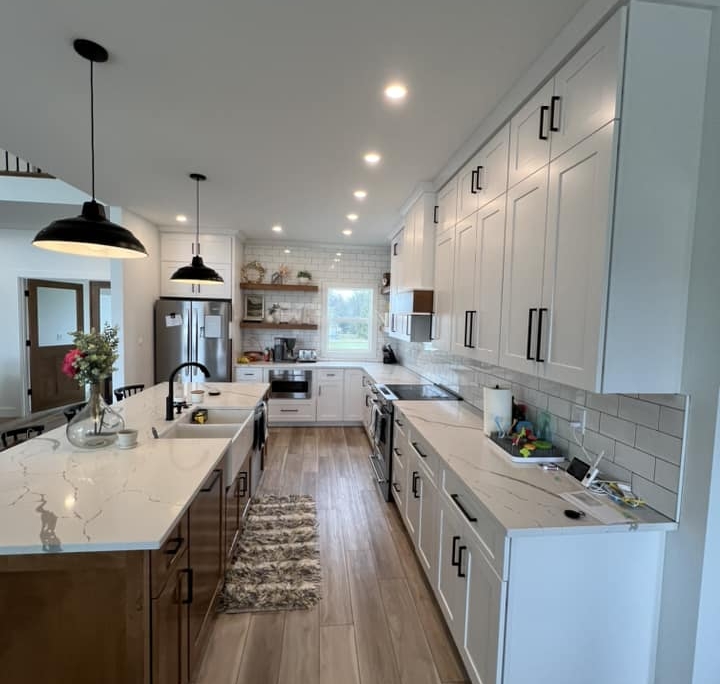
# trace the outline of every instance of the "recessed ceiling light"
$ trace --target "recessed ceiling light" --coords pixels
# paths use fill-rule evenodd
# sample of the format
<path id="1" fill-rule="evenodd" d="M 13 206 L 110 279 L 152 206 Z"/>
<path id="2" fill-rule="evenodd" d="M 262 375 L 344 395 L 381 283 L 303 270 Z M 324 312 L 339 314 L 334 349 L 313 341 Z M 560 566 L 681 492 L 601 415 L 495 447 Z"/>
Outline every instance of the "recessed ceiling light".
<path id="1" fill-rule="evenodd" d="M 359 200 L 364 200 L 367 196 L 367 192 L 364 190 L 357 190 L 353 192 L 354 197 Z"/>
<path id="2" fill-rule="evenodd" d="M 282 226 L 278 225 L 274 225 L 273 227 L 272 225 L 272 231 L 277 233 L 282 232 L 283 229 Z"/>
<path id="3" fill-rule="evenodd" d="M 374 165 L 378 164 L 381 159 L 381 155 L 379 153 L 372 151 L 374 152 L 369 152 L 364 155 L 364 159 L 366 163 L 370 165 Z"/>
<path id="4" fill-rule="evenodd" d="M 290 254 L 291 252 L 291 250 L 287 248 L 283 250 L 285 254 Z"/>
<path id="5" fill-rule="evenodd" d="M 335 263 L 342 261 L 338 258 L 336 258 L 335 257 L 334 262 L 337 262 Z"/>
<path id="6" fill-rule="evenodd" d="M 337 252 L 336 255 L 338 257 L 342 256 L 342 253 L 341 252 Z"/>
<path id="7" fill-rule="evenodd" d="M 357 221 L 359 217 L 358 215 L 354 213 L 351 213 L 346 215 L 346 218 L 351 221 Z"/>
<path id="8" fill-rule="evenodd" d="M 384 91 L 385 96 L 390 100 L 395 102 L 403 100 L 407 95 L 408 91 L 407 86 L 401 83 L 391 83 L 386 86 Z"/>
<path id="9" fill-rule="evenodd" d="M 344 229 L 342 232 L 343 235 L 348 236 L 352 235 L 352 230 L 350 229 Z"/>
<path id="10" fill-rule="evenodd" d="M 186 215 L 182 214 L 178 214 L 176 217 L 176 221 L 182 223 L 188 222 L 187 221 L 188 219 Z"/>

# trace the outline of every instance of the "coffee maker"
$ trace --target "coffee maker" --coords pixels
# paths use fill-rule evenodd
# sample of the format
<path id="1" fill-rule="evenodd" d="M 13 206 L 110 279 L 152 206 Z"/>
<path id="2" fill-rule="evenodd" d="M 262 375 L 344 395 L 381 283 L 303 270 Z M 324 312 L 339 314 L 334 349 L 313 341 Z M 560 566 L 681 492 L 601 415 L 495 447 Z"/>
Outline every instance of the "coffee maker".
<path id="1" fill-rule="evenodd" d="M 274 361 L 295 361 L 295 354 L 294 352 L 296 344 L 296 338 L 274 337 Z"/>

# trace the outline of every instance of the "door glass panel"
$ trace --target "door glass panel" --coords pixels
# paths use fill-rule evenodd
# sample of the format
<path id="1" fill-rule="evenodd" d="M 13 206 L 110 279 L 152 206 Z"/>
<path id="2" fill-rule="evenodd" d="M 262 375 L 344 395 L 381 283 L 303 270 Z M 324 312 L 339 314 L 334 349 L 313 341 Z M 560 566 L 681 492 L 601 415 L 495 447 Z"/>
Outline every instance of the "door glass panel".
<path id="1" fill-rule="evenodd" d="M 45 287 L 37 287 L 38 329 L 38 343 L 40 347 L 52 346 L 71 345 L 73 341 L 69 333 L 77 330 L 77 313 L 76 290 Z"/>
<path id="2" fill-rule="evenodd" d="M 99 321 L 99 329 L 102 330 L 108 325 L 112 325 L 112 317 L 111 294 L 110 288 L 101 288 L 99 291 L 99 310 L 100 316 Z"/>

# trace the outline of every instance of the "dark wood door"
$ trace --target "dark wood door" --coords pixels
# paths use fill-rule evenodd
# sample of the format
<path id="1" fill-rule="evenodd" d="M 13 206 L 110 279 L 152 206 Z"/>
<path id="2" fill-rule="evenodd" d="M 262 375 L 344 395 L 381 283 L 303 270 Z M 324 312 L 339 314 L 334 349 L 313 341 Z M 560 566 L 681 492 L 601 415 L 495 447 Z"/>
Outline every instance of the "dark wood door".
<path id="1" fill-rule="evenodd" d="M 193 580 L 193 600 L 189 607 L 189 641 L 190 673 L 192 677 L 200 663 L 205 645 L 210 633 L 210 622 L 214 616 L 216 599 L 223 582 L 224 564 L 225 557 L 224 494 L 223 471 L 219 469 L 213 472 L 194 499 L 189 510 L 189 559 Z"/>
<path id="2" fill-rule="evenodd" d="M 157 598 L 152 600 L 152 684 L 185 684 L 189 681 L 188 670 L 188 607 L 192 598 L 192 587 L 188 562 L 188 553 L 186 549 L 177 560 L 165 586 Z"/>
<path id="3" fill-rule="evenodd" d="M 83 328 L 83 288 L 81 284 L 54 281 L 28 280 L 27 289 L 29 336 L 30 395 L 32 412 L 53 408 L 83 401 L 85 397 L 85 389 L 62 373 L 62 365 L 65 354 L 74 347 L 69 333 Z"/>

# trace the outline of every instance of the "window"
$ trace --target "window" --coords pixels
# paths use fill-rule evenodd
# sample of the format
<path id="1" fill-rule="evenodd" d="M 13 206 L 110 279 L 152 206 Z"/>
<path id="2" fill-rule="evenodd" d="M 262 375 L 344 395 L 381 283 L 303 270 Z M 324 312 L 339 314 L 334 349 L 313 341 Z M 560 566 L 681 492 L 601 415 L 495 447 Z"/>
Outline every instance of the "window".
<path id="1" fill-rule="evenodd" d="M 325 320 L 325 354 L 331 356 L 356 356 L 371 357 L 375 355 L 374 296 L 374 289 L 365 287 L 329 286 L 326 291 Z"/>

